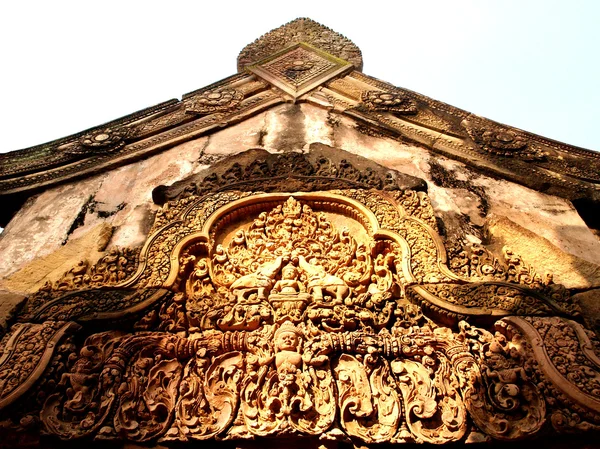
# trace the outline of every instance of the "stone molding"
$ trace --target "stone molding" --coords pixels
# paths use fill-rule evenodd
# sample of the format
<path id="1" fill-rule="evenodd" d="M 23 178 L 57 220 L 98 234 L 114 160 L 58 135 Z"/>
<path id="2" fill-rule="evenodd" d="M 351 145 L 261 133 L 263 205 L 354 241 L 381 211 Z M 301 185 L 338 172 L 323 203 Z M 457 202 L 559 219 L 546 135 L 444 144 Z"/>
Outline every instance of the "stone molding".
<path id="1" fill-rule="evenodd" d="M 458 160 L 486 174 L 516 182 L 536 190 L 573 200 L 586 198 L 596 205 L 600 198 L 600 156 L 594 152 L 557 142 L 474 115 L 460 109 L 372 78 L 356 70 L 344 76 L 334 70 L 333 77 L 314 77 L 302 88 L 293 87 L 284 71 L 260 80 L 250 72 L 245 71 L 184 96 L 181 101 L 172 100 L 98 127 L 39 146 L 0 155 L 0 196 L 27 195 L 52 185 L 123 165 L 238 122 L 292 98 L 298 102 L 306 102 L 338 112 L 358 121 L 360 129 L 373 135 L 407 140 L 450 158 Z M 350 41 L 309 19 L 298 19 L 262 37 L 242 51 L 240 58 L 244 67 L 254 64 L 256 68 L 284 50 L 314 47 L 322 59 L 334 61 L 342 72 L 346 70 L 342 60 L 347 61 L 360 71 L 362 61 L 359 50 Z M 294 75 L 312 73 L 306 64 L 315 64 L 306 58 L 303 65 L 293 70 Z"/>

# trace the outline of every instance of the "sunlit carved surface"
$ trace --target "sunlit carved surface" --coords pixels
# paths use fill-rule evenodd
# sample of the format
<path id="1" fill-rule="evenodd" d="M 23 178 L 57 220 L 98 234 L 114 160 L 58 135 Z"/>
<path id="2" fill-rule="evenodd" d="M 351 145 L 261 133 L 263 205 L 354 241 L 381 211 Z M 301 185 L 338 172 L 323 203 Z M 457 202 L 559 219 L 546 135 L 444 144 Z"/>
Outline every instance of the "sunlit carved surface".
<path id="1" fill-rule="evenodd" d="M 3 425 L 13 431 L 36 428 L 61 439 L 113 439 L 139 442 L 248 439 L 267 437 L 314 436 L 334 441 L 441 443 L 485 439 L 514 440 L 537 434 L 548 421 L 556 432 L 595 428 L 600 418 L 599 366 L 594 337 L 576 322 L 559 316 L 577 317 L 577 308 L 563 290 L 531 270 L 506 248 L 504 263 L 481 249 L 477 260 L 455 258 L 449 263 L 427 195 L 406 190 L 387 192 L 355 189 L 324 192 L 271 193 L 227 191 L 200 197 L 191 196 L 164 205 L 139 256 L 125 251 L 100 260 L 99 265 L 70 270 L 63 279 L 29 298 L 19 320 L 44 324 L 17 324 L 2 342 L 0 403 L 7 414 Z M 84 325 L 74 342 L 54 352 L 57 342 L 77 329 L 76 321 Z M 51 383 L 35 383 L 45 370 L 55 376 Z M 65 351 L 70 354 L 59 370 L 51 360 L 64 360 Z M 43 392 L 43 400 L 33 401 L 31 395 Z"/>

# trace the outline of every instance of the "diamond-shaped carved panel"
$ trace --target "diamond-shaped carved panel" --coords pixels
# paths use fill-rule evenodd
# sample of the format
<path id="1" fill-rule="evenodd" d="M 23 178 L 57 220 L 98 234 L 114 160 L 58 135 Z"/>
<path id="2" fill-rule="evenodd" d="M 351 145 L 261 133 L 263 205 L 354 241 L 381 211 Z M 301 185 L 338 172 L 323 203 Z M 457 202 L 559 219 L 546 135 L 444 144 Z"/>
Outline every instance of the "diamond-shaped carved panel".
<path id="1" fill-rule="evenodd" d="M 296 98 L 338 75 L 349 70 L 353 67 L 350 63 L 306 44 L 300 43 L 261 61 L 247 69 Z"/>

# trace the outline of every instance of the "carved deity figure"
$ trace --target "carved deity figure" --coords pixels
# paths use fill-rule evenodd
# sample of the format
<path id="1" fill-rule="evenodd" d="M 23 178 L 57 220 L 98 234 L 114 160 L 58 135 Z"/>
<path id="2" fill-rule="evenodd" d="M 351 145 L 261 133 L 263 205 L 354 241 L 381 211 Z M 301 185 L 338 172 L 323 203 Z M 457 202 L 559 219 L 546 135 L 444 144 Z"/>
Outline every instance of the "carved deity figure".
<path id="1" fill-rule="evenodd" d="M 302 333 L 291 321 L 285 321 L 275 333 L 275 345 L 276 349 L 275 360 L 279 384 L 279 396 L 282 402 L 282 410 L 284 414 L 289 415 L 294 405 L 298 406 L 301 410 L 307 410 L 312 404 L 305 387 L 305 380 L 302 371 L 302 357 L 300 353 L 300 348 Z"/>
<path id="2" fill-rule="evenodd" d="M 298 273 L 296 267 L 291 264 L 287 264 L 282 270 L 282 279 L 276 282 L 273 287 L 272 292 L 286 295 L 287 294 L 294 294 L 306 291 L 305 287 L 298 279 Z"/>
<path id="3" fill-rule="evenodd" d="M 313 294 L 313 298 L 317 301 L 323 301 L 323 293 L 326 292 L 334 295 L 334 304 L 342 304 L 344 298 L 349 292 L 349 286 L 340 278 L 328 273 L 322 266 L 318 265 L 316 258 L 312 258 L 309 264 L 303 256 L 299 256 L 299 266 L 307 275 L 308 279 L 307 284 L 309 292 Z"/>
<path id="4" fill-rule="evenodd" d="M 275 360 L 278 372 L 291 372 L 295 374 L 296 370 L 300 368 L 302 360 L 299 350 L 300 338 L 302 335 L 301 331 L 289 321 L 285 321 L 275 333 L 275 346 L 277 350 Z"/>
<path id="5" fill-rule="evenodd" d="M 232 283 L 231 288 L 238 298 L 246 293 L 256 291 L 258 299 L 266 299 L 268 293 L 274 285 L 276 275 L 280 269 L 283 262 L 283 256 L 278 256 L 274 262 L 266 263 L 260 266 L 255 272 L 242 276 Z"/>

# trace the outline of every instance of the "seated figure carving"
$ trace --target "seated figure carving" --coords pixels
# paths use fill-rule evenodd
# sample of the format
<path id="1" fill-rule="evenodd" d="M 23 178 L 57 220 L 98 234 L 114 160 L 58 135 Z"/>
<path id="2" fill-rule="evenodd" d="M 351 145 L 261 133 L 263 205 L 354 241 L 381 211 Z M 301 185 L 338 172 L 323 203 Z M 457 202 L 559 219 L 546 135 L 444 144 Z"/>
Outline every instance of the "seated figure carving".
<path id="1" fill-rule="evenodd" d="M 287 264 L 282 270 L 282 279 L 276 282 L 272 290 L 273 293 L 283 294 L 284 295 L 295 294 L 306 291 L 305 286 L 298 279 L 298 273 L 296 267 L 291 264 Z"/>

